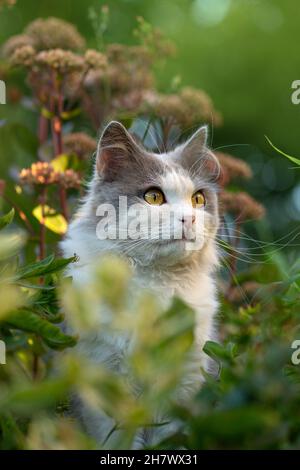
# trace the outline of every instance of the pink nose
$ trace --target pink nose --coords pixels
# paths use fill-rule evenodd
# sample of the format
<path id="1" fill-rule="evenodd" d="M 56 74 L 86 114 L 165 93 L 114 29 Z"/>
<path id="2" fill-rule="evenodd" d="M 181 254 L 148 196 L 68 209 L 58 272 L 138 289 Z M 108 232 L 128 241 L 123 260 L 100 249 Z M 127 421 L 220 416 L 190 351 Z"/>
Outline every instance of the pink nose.
<path id="1" fill-rule="evenodd" d="M 191 227 L 194 222 L 195 224 L 195 215 L 184 215 L 186 216 L 182 216 L 181 219 L 180 219 L 183 224 L 184 225 L 188 227 Z"/>

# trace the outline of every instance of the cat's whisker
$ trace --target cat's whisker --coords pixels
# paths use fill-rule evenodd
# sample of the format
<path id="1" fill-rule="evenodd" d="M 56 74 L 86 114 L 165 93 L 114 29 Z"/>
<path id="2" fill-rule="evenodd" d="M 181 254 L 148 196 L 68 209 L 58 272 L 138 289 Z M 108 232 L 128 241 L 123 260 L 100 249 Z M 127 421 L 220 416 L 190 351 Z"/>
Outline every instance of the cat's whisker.
<path id="1" fill-rule="evenodd" d="M 276 240 L 270 242 L 266 242 L 260 241 L 249 236 L 243 232 L 239 230 L 232 230 L 233 234 L 227 233 L 224 236 L 224 238 L 229 239 L 235 239 L 248 241 L 256 244 L 258 247 L 249 247 L 248 250 L 255 250 L 258 248 L 265 248 L 277 246 L 281 249 L 285 248 L 287 246 L 294 246 L 296 247 L 300 245 L 299 243 L 292 244 L 291 242 L 295 240 L 300 234 L 297 228 L 292 231 Z M 286 243 L 278 243 L 284 240 L 288 239 Z M 290 238 L 293 233 L 294 235 Z"/>
<path id="2" fill-rule="evenodd" d="M 251 147 L 253 145 L 249 144 L 243 143 L 241 144 L 234 144 L 224 145 L 217 147 L 211 149 L 214 151 L 215 151 L 226 148 L 240 147 L 245 146 Z"/>

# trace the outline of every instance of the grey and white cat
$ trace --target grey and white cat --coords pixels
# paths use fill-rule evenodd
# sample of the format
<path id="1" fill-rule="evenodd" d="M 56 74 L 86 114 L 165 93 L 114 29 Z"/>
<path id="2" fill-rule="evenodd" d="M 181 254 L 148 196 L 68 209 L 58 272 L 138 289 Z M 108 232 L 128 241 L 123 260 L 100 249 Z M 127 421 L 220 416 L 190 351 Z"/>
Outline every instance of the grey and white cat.
<path id="1" fill-rule="evenodd" d="M 151 288 L 167 307 L 174 295 L 179 296 L 196 311 L 195 352 L 182 388 L 183 399 L 200 387 L 202 382 L 201 367 L 208 369 L 208 359 L 202 349 L 206 341 L 216 338 L 215 317 L 218 306 L 215 282 L 215 272 L 218 265 L 218 255 L 215 238 L 219 225 L 216 179 L 216 173 L 219 169 L 217 160 L 207 146 L 207 127 L 202 127 L 188 140 L 170 152 L 159 154 L 150 152 L 137 142 L 120 123 L 113 121 L 104 130 L 99 142 L 93 178 L 86 198 L 71 224 L 66 238 L 61 245 L 65 256 L 78 255 L 79 261 L 70 266 L 68 274 L 72 276 L 75 284 L 88 282 L 92 273 L 91 266 L 107 252 L 112 252 L 129 257 L 134 267 L 133 281 L 138 289 Z M 144 218 L 140 222 L 140 229 L 143 233 L 143 221 L 146 226 L 153 214 L 162 214 L 170 208 L 174 215 L 172 219 L 156 218 L 151 230 L 151 236 L 138 243 L 130 238 L 118 239 L 99 239 L 96 235 L 96 226 L 100 219 L 96 215 L 98 205 L 105 203 L 112 204 L 117 210 L 120 196 L 127 196 L 128 206 L 135 204 L 147 209 Z M 115 337 L 110 337 L 101 331 L 90 342 L 87 337 L 79 341 L 80 352 L 105 366 L 122 369 L 111 357 L 124 358 L 129 343 Z M 77 409 L 87 430 L 101 445 L 115 423 L 102 412 L 96 413 L 83 404 L 77 403 Z M 152 443 L 161 437 L 141 432 L 136 447 Z M 117 219 L 110 222 L 117 224 L 120 231 L 124 230 L 124 214 L 119 213 Z M 168 239 L 161 239 L 164 232 L 174 234 Z M 157 426 L 152 433 L 162 433 L 161 428 Z M 182 233 L 181 240 L 173 235 Z"/>

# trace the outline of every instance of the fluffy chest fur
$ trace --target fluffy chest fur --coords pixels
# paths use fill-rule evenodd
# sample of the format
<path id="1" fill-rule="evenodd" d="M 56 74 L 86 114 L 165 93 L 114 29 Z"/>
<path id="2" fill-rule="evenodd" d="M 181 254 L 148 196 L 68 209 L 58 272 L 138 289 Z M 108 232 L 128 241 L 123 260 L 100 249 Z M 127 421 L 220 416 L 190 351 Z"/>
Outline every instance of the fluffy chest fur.
<path id="1" fill-rule="evenodd" d="M 202 349 L 206 341 L 216 339 L 215 316 L 218 305 L 214 276 L 216 266 L 218 262 L 216 250 L 212 243 L 208 243 L 203 252 L 199 253 L 190 260 L 170 266 L 166 266 L 158 264 L 142 265 L 138 263 L 132 258 L 128 258 L 133 267 L 133 276 L 131 284 L 132 303 L 142 290 L 150 291 L 159 301 L 162 308 L 167 308 L 175 296 L 181 298 L 196 311 L 196 324 L 195 339 L 201 366 L 206 367 L 207 361 Z M 68 272 L 75 284 L 82 285 L 91 282 L 93 274 L 93 267 L 109 252 L 113 251 L 111 245 L 105 242 L 99 243 L 92 234 L 88 235 L 85 229 L 84 222 L 77 222 L 70 229 L 69 236 L 62 244 L 65 256 L 77 255 L 79 259 L 77 263 L 71 265 Z M 106 357 L 106 362 L 110 362 L 108 349 L 103 355 L 103 351 L 110 342 L 110 349 L 119 349 L 119 357 L 126 355 L 127 342 L 116 336 L 112 338 L 105 337 L 105 346 L 102 342 L 104 337 L 100 335 L 97 341 L 90 342 L 90 338 L 85 339 L 85 345 L 79 343 L 79 348 L 83 347 L 88 355 L 95 358 Z"/>
<path id="2" fill-rule="evenodd" d="M 86 197 L 69 229 L 67 236 L 61 245 L 65 256 L 76 254 L 79 258 L 78 262 L 70 266 L 68 274 L 72 276 L 74 284 L 83 285 L 92 281 L 93 267 L 106 254 L 111 252 L 126 258 L 133 265 L 133 273 L 131 298 L 134 303 L 136 296 L 144 289 L 151 292 L 160 301 L 162 308 L 168 308 L 174 296 L 180 297 L 195 310 L 196 317 L 193 349 L 186 367 L 186 372 L 178 396 L 178 400 L 187 400 L 191 393 L 198 389 L 203 380 L 201 371 L 208 368 L 207 357 L 202 350 L 206 340 L 216 339 L 215 320 L 218 305 L 214 278 L 218 260 L 215 238 L 218 227 L 218 210 L 216 190 L 213 180 L 216 172 L 215 159 L 206 146 L 206 128 L 201 128 L 187 142 L 171 152 L 162 155 L 148 152 L 136 143 L 121 124 L 113 122 L 105 129 L 99 144 L 94 176 Z M 82 335 L 77 346 L 80 352 L 94 362 L 127 376 L 126 359 L 134 339 L 102 328 L 86 336 Z M 101 443 L 115 423 L 99 409 L 97 414 L 77 399 L 75 412 L 80 415 L 88 431 Z M 159 440 L 163 427 L 159 427 L 151 434 L 155 441 Z M 154 442 L 142 431 L 144 445 Z"/>

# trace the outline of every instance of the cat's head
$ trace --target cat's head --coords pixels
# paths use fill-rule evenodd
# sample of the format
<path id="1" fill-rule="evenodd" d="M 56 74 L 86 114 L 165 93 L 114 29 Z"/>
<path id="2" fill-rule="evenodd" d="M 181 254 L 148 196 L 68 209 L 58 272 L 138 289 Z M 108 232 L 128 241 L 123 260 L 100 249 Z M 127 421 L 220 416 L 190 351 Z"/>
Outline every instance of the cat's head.
<path id="1" fill-rule="evenodd" d="M 218 161 L 207 147 L 207 127 L 201 127 L 187 141 L 168 153 L 158 154 L 147 151 L 142 145 L 136 142 L 122 124 L 112 121 L 104 130 L 98 145 L 95 174 L 91 192 L 92 209 L 97 216 L 97 235 L 99 239 L 109 239 L 109 246 L 143 263 L 156 262 L 175 263 L 189 257 L 202 250 L 213 242 L 218 226 L 218 209 L 216 181 L 219 170 Z"/>

